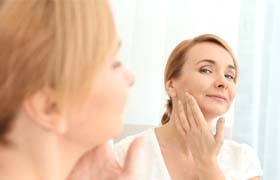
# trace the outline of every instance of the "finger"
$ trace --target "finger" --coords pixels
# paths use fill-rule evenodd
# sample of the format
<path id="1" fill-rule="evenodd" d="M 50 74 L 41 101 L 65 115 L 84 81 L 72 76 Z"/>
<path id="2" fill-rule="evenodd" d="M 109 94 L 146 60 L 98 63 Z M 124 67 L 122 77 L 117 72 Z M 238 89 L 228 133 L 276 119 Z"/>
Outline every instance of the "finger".
<path id="1" fill-rule="evenodd" d="M 124 176 L 125 175 L 130 176 L 130 177 L 136 174 L 136 170 L 140 168 L 142 168 L 137 166 L 142 158 L 141 148 L 143 145 L 144 141 L 144 137 L 142 136 L 138 137 L 131 143 L 131 144 L 128 150 L 126 157 L 125 163 L 123 169 Z"/>
<path id="2" fill-rule="evenodd" d="M 90 151 L 89 152 L 92 157 L 92 158 L 96 158 L 96 157 L 103 160 L 103 161 L 106 160 L 114 161 L 115 159 L 115 154 L 114 154 L 112 142 L 110 140 L 104 143 L 99 145 Z"/>
<path id="3" fill-rule="evenodd" d="M 190 128 L 190 125 L 188 120 L 187 120 L 184 108 L 182 103 L 179 99 L 178 104 L 178 112 L 177 117 L 180 122 L 180 126 L 184 129 L 185 132 L 188 132 Z"/>
<path id="4" fill-rule="evenodd" d="M 68 176 L 67 179 L 68 180 L 87 179 L 92 175 L 99 174 L 99 172 L 100 168 L 104 166 L 104 161 L 100 155 L 104 145 L 104 144 L 100 145 L 96 146 L 98 147 L 93 148 L 82 155 L 75 164 Z"/>
<path id="5" fill-rule="evenodd" d="M 185 126 L 187 127 L 183 128 L 183 125 L 179 117 L 178 118 L 179 112 L 179 101 L 176 101 L 176 103 L 174 103 L 174 108 L 175 116 L 174 114 L 175 124 L 177 129 L 179 133 L 179 135 L 180 133 L 182 137 L 185 137 L 186 133 L 186 129 L 187 130 L 189 129 L 188 124 L 188 122 L 186 122 L 186 120 L 184 120 L 186 124 L 187 123 Z"/>
<path id="6" fill-rule="evenodd" d="M 116 170 L 121 169 L 120 165 L 117 163 L 114 152 L 113 153 L 112 143 L 109 141 L 99 145 L 88 151 L 79 159 L 71 171 L 67 179 L 68 180 L 72 180 L 93 179 L 97 178 L 101 179 L 107 179 L 111 176 L 115 174 L 114 170 Z"/>
<path id="7" fill-rule="evenodd" d="M 174 111 L 176 115 L 178 112 L 178 100 L 175 96 L 173 99 L 172 97 L 172 108 Z M 174 102 L 174 103 L 173 104 L 173 102 Z"/>
<path id="8" fill-rule="evenodd" d="M 186 132 L 183 128 L 181 123 L 177 115 L 175 115 L 175 123 L 177 130 L 179 133 L 179 135 L 180 133 L 183 138 L 184 136 L 185 138 Z"/>
<path id="9" fill-rule="evenodd" d="M 87 157 L 84 158 L 86 162 L 87 161 L 92 161 L 89 168 L 93 170 L 91 171 L 98 171 L 97 169 L 108 169 L 106 168 L 113 169 L 120 169 L 121 167 L 117 161 L 113 150 L 113 146 L 112 141 L 108 141 L 104 143 L 99 145 L 92 150 L 88 152 L 88 153 Z M 107 176 L 107 173 L 104 171 L 100 171 L 97 173 L 101 176 Z"/>
<path id="10" fill-rule="evenodd" d="M 185 93 L 189 103 L 189 106 L 192 112 L 193 116 L 195 120 L 196 125 L 200 127 L 207 126 L 208 128 L 208 124 L 207 124 L 203 114 L 201 111 L 201 110 L 197 102 L 193 96 L 187 92 Z"/>
<path id="11" fill-rule="evenodd" d="M 191 104 L 191 102 L 189 97 L 186 93 L 185 100 L 185 104 L 186 118 L 189 123 L 191 129 L 192 128 L 196 128 L 198 126 L 195 121 L 196 121 L 196 120 L 193 115 Z"/>
<path id="12" fill-rule="evenodd" d="M 222 145 L 224 140 L 224 126 L 225 122 L 224 118 L 219 118 L 216 125 L 216 130 L 215 139 L 218 144 Z"/>

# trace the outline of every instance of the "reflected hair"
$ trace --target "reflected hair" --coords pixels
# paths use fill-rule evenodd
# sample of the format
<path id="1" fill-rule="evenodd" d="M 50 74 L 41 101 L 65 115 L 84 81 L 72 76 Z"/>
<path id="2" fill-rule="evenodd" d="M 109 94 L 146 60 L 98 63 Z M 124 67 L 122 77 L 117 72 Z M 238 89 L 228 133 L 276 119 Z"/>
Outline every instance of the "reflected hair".
<path id="1" fill-rule="evenodd" d="M 0 105 L 0 142 L 4 142 L 5 138 L 25 99 L 46 87 L 54 89 L 54 97 L 57 103 L 56 105 L 60 110 L 64 110 L 83 101 L 89 94 L 90 88 L 95 77 L 108 55 L 109 50 L 112 48 L 116 38 L 116 32 L 114 23 L 109 5 L 106 0 L 1 0 L 0 7 Z"/>

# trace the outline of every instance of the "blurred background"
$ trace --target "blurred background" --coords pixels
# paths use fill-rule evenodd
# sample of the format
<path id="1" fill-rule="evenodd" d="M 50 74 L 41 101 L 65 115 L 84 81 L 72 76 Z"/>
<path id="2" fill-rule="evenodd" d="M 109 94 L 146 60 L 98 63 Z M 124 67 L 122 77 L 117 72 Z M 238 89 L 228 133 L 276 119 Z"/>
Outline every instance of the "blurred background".
<path id="1" fill-rule="evenodd" d="M 112 7 L 115 17 L 122 45 L 119 56 L 122 62 L 135 73 L 136 83 L 131 89 L 127 108 L 124 117 L 126 124 L 152 125 L 159 125 L 161 117 L 164 111 L 167 97 L 163 83 L 164 69 L 168 56 L 176 45 L 183 40 L 205 33 L 211 33 L 220 36 L 229 43 L 238 59 L 240 71 L 237 96 L 231 109 L 226 115 L 226 125 L 230 132 L 233 139 L 239 142 L 244 142 L 253 146 L 260 158 L 264 173 L 262 180 L 280 180 L 280 174 L 280 88 L 280 0 L 168 0 L 111 0 Z"/>

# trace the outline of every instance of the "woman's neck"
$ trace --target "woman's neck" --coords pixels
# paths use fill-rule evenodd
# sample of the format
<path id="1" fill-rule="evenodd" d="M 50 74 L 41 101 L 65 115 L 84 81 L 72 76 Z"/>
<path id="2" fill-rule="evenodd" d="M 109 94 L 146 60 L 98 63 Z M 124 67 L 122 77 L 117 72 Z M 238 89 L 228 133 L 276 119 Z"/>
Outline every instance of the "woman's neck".
<path id="1" fill-rule="evenodd" d="M 78 159 L 87 149 L 77 148 L 77 145 L 69 143 L 65 140 L 61 139 L 58 135 L 47 131 L 39 127 L 30 121 L 23 119 L 17 119 L 11 132 L 8 137 L 14 144 L 10 147 L 0 147 L 1 154 L 0 159 L 0 179 L 14 179 L 31 180 L 35 179 L 46 180 L 52 179 L 53 180 L 60 180 L 65 179 Z"/>
<path id="2" fill-rule="evenodd" d="M 167 149 L 171 150 L 171 149 L 176 151 L 179 152 L 183 151 L 186 152 L 187 148 L 184 143 L 182 138 L 178 131 L 177 131 L 175 123 L 172 123 L 175 121 L 170 120 L 168 123 L 158 128 L 156 128 L 156 135 L 160 145 L 161 149 Z"/>
<path id="3" fill-rule="evenodd" d="M 160 145 L 162 149 L 176 150 L 176 152 L 185 152 L 183 153 L 189 152 L 189 150 L 180 133 L 179 133 L 175 123 L 175 120 L 173 115 L 171 115 L 171 117 L 167 124 L 164 125 L 156 129 L 156 135 Z M 211 126 L 211 120 L 207 121 L 209 125 L 210 128 Z"/>

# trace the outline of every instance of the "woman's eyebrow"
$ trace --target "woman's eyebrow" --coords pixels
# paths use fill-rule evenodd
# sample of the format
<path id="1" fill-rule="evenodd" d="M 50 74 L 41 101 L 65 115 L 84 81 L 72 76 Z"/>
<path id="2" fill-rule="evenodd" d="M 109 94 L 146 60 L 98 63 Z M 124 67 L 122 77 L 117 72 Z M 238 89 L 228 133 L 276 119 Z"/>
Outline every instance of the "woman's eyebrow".
<path id="1" fill-rule="evenodd" d="M 211 59 L 203 59 L 199 61 L 195 64 L 201 64 L 199 63 L 207 62 L 211 64 L 215 64 L 217 63 L 213 60 Z M 236 69 L 234 65 L 228 65 L 227 68 L 234 70 Z"/>
<path id="2" fill-rule="evenodd" d="M 195 64 L 201 64 L 199 63 L 207 62 L 212 64 L 216 64 L 217 63 L 213 60 L 209 59 L 203 59 L 199 61 Z"/>
<path id="3" fill-rule="evenodd" d="M 235 72 L 236 69 L 234 65 L 228 65 L 228 68 L 234 70 Z"/>

